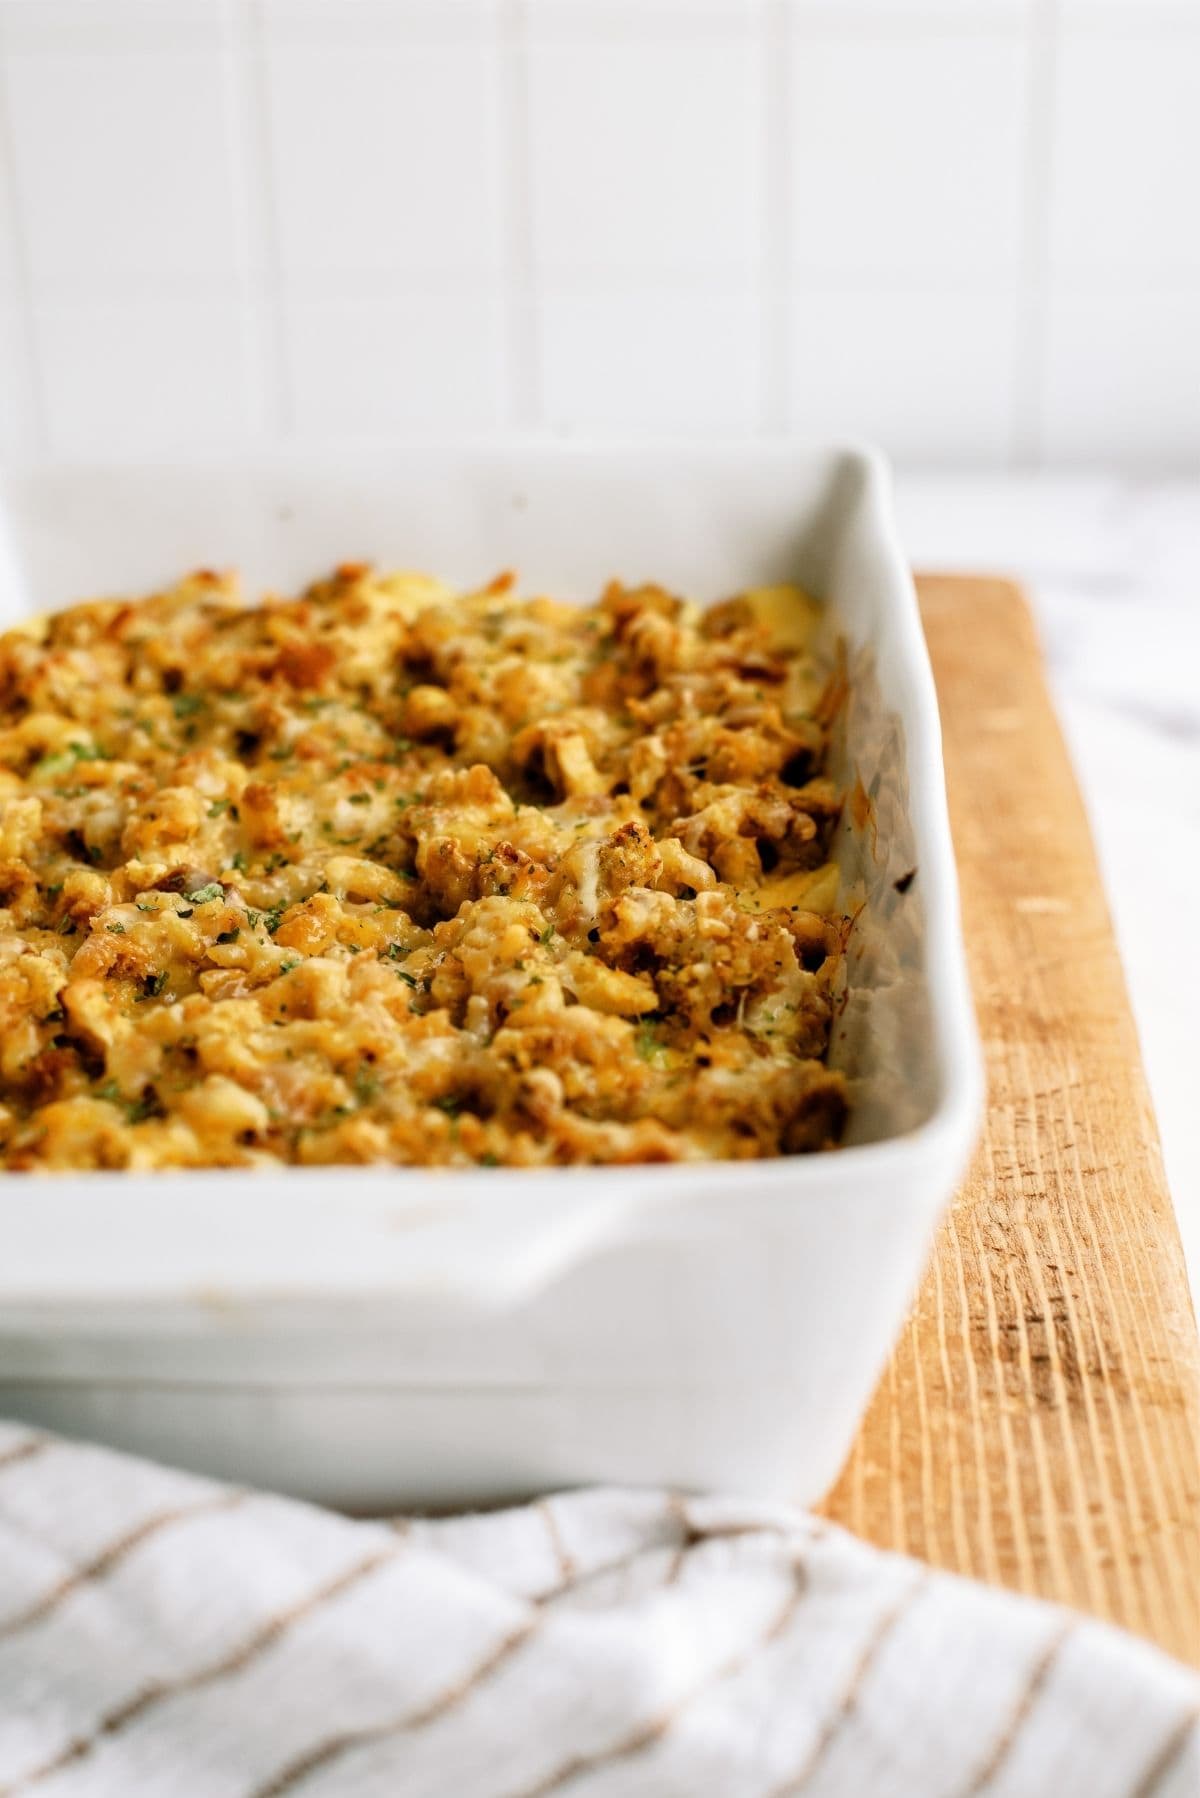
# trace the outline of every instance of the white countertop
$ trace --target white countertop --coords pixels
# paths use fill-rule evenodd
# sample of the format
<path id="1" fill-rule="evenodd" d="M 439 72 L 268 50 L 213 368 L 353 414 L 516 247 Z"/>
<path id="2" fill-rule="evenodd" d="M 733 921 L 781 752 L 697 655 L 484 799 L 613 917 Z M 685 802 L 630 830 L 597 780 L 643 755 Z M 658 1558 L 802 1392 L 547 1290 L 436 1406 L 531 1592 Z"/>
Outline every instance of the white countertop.
<path id="1" fill-rule="evenodd" d="M 1200 481 L 1160 483 L 1096 477 L 946 477 L 922 475 L 898 479 L 900 522 L 908 554 L 917 568 L 1005 573 L 1021 579 L 1035 606 L 1061 717 L 1091 817 L 1129 983 L 1194 1292 L 1200 1294 L 1200 1039 L 1200 938 L 1195 927 L 1200 880 Z"/>

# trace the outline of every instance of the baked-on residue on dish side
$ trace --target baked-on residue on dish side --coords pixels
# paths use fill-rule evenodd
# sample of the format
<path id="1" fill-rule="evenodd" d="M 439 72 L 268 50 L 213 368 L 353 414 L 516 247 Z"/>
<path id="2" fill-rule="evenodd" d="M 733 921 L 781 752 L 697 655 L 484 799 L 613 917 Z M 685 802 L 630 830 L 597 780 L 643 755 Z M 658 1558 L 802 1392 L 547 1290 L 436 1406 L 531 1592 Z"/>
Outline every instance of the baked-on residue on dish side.
<path id="1" fill-rule="evenodd" d="M 248 605 L 233 579 L 201 572 L 146 600 L 85 603 L 0 636 L 0 1154 L 13 1169 L 349 1163 L 528 1165 L 770 1156 L 834 1144 L 845 1112 L 843 1080 L 824 1063 L 843 935 L 828 845 L 840 798 L 822 771 L 834 694 L 809 649 L 817 608 L 795 589 L 760 590 L 703 611 L 657 587 L 611 587 L 590 607 L 519 597 L 511 576 L 464 594 L 426 577 L 347 565 L 297 598 Z"/>

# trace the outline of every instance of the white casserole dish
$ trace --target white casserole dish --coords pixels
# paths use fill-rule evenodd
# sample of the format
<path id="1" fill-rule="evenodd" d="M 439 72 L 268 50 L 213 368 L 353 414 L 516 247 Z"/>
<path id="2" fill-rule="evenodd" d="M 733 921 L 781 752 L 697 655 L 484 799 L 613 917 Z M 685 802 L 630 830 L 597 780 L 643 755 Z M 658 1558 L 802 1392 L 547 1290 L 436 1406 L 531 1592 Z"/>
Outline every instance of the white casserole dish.
<path id="1" fill-rule="evenodd" d="M 592 598 L 611 575 L 653 579 L 706 600 L 755 584 L 794 579 L 824 599 L 849 648 L 853 689 L 834 773 L 871 795 L 870 817 L 838 832 L 844 885 L 868 899 L 850 945 L 848 1001 L 833 1048 L 857 1095 L 847 1147 L 833 1154 L 768 1162 L 541 1172 L 342 1169 L 0 1178 L 0 1411 L 219 1474 L 358 1508 L 475 1502 L 590 1480 L 733 1488 L 813 1502 L 833 1479 L 905 1312 L 936 1220 L 960 1175 L 977 1127 L 981 1074 L 962 949 L 935 698 L 911 582 L 893 530 L 887 474 L 873 455 L 734 446 L 708 450 L 488 448 L 279 456 L 152 468 L 27 468 L 0 475 L 0 624 L 102 592 L 143 592 L 196 565 L 239 566 L 249 587 L 295 588 L 342 559 L 421 568 L 471 584 L 515 566 L 524 588 Z"/>

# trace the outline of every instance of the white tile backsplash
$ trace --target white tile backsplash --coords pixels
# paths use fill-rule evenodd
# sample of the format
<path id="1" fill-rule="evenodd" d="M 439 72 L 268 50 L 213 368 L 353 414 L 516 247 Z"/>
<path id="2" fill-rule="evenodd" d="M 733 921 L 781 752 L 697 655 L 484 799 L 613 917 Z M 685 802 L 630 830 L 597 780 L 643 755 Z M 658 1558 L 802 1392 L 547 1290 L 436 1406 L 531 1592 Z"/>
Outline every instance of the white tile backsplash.
<path id="1" fill-rule="evenodd" d="M 983 287 L 949 292 L 933 288 L 902 292 L 882 286 L 856 290 L 835 289 L 808 291 L 791 308 L 790 424 L 806 438 L 863 437 L 886 443 L 897 458 L 916 464 L 949 460 L 978 464 L 1003 462 L 1011 436 L 1017 335 L 1015 297 Z"/>
<path id="2" fill-rule="evenodd" d="M 247 363 L 245 319 L 237 305 L 228 301 L 138 301 L 39 306 L 33 322 L 44 387 L 49 450 L 65 456 L 125 456 L 148 450 L 177 451 L 236 443 L 248 433 L 251 388 Z"/>
<path id="3" fill-rule="evenodd" d="M 588 291 L 551 293 L 542 300 L 540 389 L 544 420 L 551 431 L 569 433 L 747 434 L 757 428 L 760 382 L 756 302 L 752 294 L 722 296 L 681 286 L 670 290 L 643 288 L 603 294 Z"/>
<path id="4" fill-rule="evenodd" d="M 316 43 L 344 47 L 350 44 L 371 44 L 377 46 L 416 38 L 444 42 L 473 40 L 496 19 L 505 0 L 405 0 L 400 4 L 395 0 L 251 0 L 266 32 L 277 42 Z"/>
<path id="5" fill-rule="evenodd" d="M 631 36 L 531 44 L 528 64 L 530 170 L 534 259 L 537 269 L 551 279 L 565 274 L 641 276 L 750 272 L 763 252 L 762 134 L 756 105 L 762 71 L 756 47 L 741 34 L 690 41 L 685 29 L 668 41 Z"/>
<path id="6" fill-rule="evenodd" d="M 1057 293 L 1050 300 L 1048 374 L 1045 395 L 1044 441 L 1051 459 L 1069 463 L 1151 466 L 1163 462 L 1198 462 L 1197 429 L 1200 418 L 1200 290 L 1184 290 L 1102 294 L 1091 290 Z"/>
<path id="7" fill-rule="evenodd" d="M 227 18 L 226 0 L 3 0 L 0 23 L 9 50 L 55 50 L 70 54 L 86 50 L 126 48 L 142 50 L 152 46 L 173 51 L 216 48 L 221 42 Z"/>
<path id="8" fill-rule="evenodd" d="M 713 32 L 723 35 L 739 27 L 754 28 L 761 12 L 759 0 L 516 0 L 530 21 L 532 32 L 539 37 L 581 41 L 598 41 L 615 36 L 665 39 L 678 42 L 681 30 L 686 42 Z"/>
<path id="9" fill-rule="evenodd" d="M 32 445 L 36 404 L 30 383 L 31 365 L 26 334 L 26 321 L 21 309 L 9 302 L 0 300 L 0 456 L 14 456 Z"/>
<path id="10" fill-rule="evenodd" d="M 1064 20 L 1074 24 L 1084 24 L 1097 29 L 1113 29 L 1127 36 L 1132 28 L 1136 35 L 1157 33 L 1181 28 L 1188 32 L 1195 27 L 1198 0 L 1056 0 L 1057 9 Z"/>
<path id="11" fill-rule="evenodd" d="M 11 159 L 9 119 L 2 81 L 0 81 L 0 303 L 16 304 L 21 280 L 22 259 L 18 249 L 18 225 Z"/>
<path id="12" fill-rule="evenodd" d="M 1200 276 L 1200 31 L 1143 35 L 1131 19 L 1123 31 L 1094 31 L 1081 22 L 1064 30 L 1057 59 L 1052 183 L 1052 252 L 1054 271 L 1114 277 L 1143 284 L 1155 277 Z"/>
<path id="13" fill-rule="evenodd" d="M 285 305 L 286 341 L 295 430 L 304 438 L 479 434 L 494 432 L 500 423 L 500 323 L 497 307 L 484 296 L 466 293 L 336 302 L 296 301 Z"/>
<path id="14" fill-rule="evenodd" d="M 806 32 L 802 15 L 795 20 L 791 42 L 791 239 L 798 268 L 819 273 L 959 279 L 983 273 L 1004 276 L 1014 270 L 1021 241 L 1028 45 L 1018 28 L 933 30 L 896 41 Z"/>
<path id="15" fill-rule="evenodd" d="M 995 26 L 1026 18 L 1040 0 L 970 0 L 968 5 L 962 0 L 786 0 L 791 10 L 809 24 L 822 19 L 840 33 L 847 31 L 915 33 L 952 27 L 955 31 L 992 30 Z"/>
<path id="16" fill-rule="evenodd" d="M 1095 462 L 1200 466 L 1200 0 L 148 0 L 0 0 L 0 452 L 131 453 L 292 436 L 779 432 L 875 436 L 903 462 Z"/>
<path id="17" fill-rule="evenodd" d="M 498 263 L 498 50 L 493 40 L 479 38 L 453 46 L 421 39 L 371 48 L 268 43 L 267 72 L 270 153 L 278 211 L 280 258 L 285 276 L 347 278 L 395 270 L 416 275 L 494 271 Z"/>
<path id="18" fill-rule="evenodd" d="M 10 120 L 17 199 L 24 228 L 31 278 L 40 294 L 71 299 L 110 280 L 136 280 L 141 287 L 184 281 L 211 290 L 232 284 L 237 258 L 223 60 L 218 53 L 200 49 L 185 53 L 156 49 L 12 54 L 6 59 L 5 84 Z"/>

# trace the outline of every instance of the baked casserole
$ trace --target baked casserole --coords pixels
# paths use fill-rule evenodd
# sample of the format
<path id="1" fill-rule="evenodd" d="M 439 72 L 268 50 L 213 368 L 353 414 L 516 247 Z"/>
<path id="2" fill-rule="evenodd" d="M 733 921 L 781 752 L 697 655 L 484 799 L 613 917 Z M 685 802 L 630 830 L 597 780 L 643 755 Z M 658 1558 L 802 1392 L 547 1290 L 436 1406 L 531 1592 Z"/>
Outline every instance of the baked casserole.
<path id="1" fill-rule="evenodd" d="M 839 686 L 811 650 L 817 608 L 794 588 L 750 592 L 704 611 L 656 587 L 611 587 L 590 607 L 520 597 L 509 575 L 464 595 L 428 577 L 347 565 L 296 599 L 245 603 L 233 578 L 202 572 L 147 600 L 83 603 L 0 636 L 0 1149 L 11 1170 L 350 1163 L 529 1165 L 761 1157 L 825 1148 L 837 1140 L 845 1110 L 844 1081 L 825 1062 L 844 937 L 829 843 L 840 799 L 822 768 Z"/>

